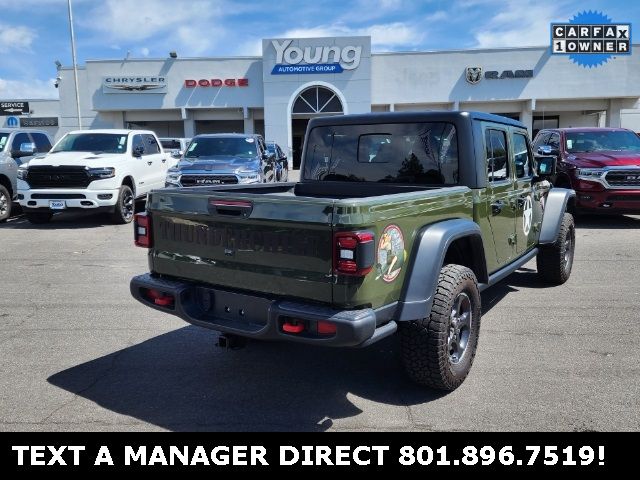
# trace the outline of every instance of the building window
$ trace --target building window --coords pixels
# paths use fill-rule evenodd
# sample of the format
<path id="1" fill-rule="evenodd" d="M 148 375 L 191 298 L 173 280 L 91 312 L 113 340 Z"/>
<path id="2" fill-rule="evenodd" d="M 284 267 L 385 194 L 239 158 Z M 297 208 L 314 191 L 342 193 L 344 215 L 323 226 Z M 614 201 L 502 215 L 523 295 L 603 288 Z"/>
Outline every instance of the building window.
<path id="1" fill-rule="evenodd" d="M 334 92 L 327 88 L 319 86 L 315 86 L 307 89 L 300 93 L 294 103 L 292 111 L 293 114 L 342 113 L 343 109 L 341 102 Z"/>

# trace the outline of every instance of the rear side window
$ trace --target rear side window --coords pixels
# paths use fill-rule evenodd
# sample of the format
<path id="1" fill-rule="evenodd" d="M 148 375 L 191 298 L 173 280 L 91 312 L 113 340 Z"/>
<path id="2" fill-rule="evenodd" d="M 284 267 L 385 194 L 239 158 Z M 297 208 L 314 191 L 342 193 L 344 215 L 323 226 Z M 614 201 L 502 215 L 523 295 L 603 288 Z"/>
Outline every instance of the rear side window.
<path id="1" fill-rule="evenodd" d="M 455 127 L 450 123 L 425 123 L 354 125 L 316 127 L 310 132 L 306 152 L 304 179 L 309 180 L 376 182 L 431 185 L 454 185 L 458 183 L 458 148 Z"/>
<path id="2" fill-rule="evenodd" d="M 506 133 L 501 130 L 487 129 L 485 132 L 485 140 L 487 164 L 488 178 L 490 182 L 502 181 L 509 178 L 509 166 L 507 150 Z"/>
<path id="3" fill-rule="evenodd" d="M 156 154 L 160 152 L 159 146 L 154 136 L 153 135 L 145 134 L 143 137 L 145 145 L 145 155 Z"/>
<path id="4" fill-rule="evenodd" d="M 41 133 L 30 133 L 36 145 L 37 152 L 42 153 L 50 151 L 52 146 L 47 136 Z"/>
<path id="5" fill-rule="evenodd" d="M 527 139 L 524 135 L 515 133 L 513 136 L 513 145 L 515 169 L 517 178 L 532 177 L 532 164 L 527 143 Z"/>

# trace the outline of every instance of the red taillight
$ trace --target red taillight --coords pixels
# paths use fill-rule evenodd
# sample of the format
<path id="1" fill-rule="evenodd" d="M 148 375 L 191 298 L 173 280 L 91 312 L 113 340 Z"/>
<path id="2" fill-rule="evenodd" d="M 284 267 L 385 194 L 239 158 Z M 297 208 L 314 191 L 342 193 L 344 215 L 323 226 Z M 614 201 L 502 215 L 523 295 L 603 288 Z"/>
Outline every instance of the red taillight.
<path id="1" fill-rule="evenodd" d="M 357 276 L 364 276 L 371 271 L 375 262 L 375 255 L 374 234 L 370 232 L 337 232 L 334 238 L 334 272 L 337 274 Z"/>
<path id="2" fill-rule="evenodd" d="M 328 321 L 322 320 L 321 320 L 317 322 L 317 333 L 323 335 L 331 335 L 336 333 L 337 329 L 336 324 L 333 323 Z"/>
<path id="3" fill-rule="evenodd" d="M 301 320 L 293 319 L 286 319 L 282 325 L 282 330 L 287 333 L 292 334 L 297 334 L 302 333 L 305 329 L 305 325 Z"/>
<path id="4" fill-rule="evenodd" d="M 151 218 L 145 212 L 134 215 L 134 239 L 135 245 L 140 247 L 147 248 L 152 248 L 151 225 Z"/>
<path id="5" fill-rule="evenodd" d="M 171 307 L 173 306 L 175 300 L 173 295 L 166 294 L 154 289 L 149 289 L 144 292 L 144 296 L 158 306 Z"/>

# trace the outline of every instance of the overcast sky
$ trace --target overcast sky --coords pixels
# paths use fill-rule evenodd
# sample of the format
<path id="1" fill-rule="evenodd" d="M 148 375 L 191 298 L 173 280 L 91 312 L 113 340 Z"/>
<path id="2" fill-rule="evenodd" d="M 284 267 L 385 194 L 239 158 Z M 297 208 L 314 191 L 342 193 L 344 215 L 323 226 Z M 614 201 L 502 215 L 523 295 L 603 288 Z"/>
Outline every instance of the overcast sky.
<path id="1" fill-rule="evenodd" d="M 603 12 L 615 22 L 630 22 L 640 26 L 640 1 L 572 0 L 352 0 L 244 0 L 72 0 L 79 64 L 88 59 L 123 58 L 130 52 L 130 58 L 165 57 L 174 49 L 180 57 L 246 55 L 261 55 L 261 38 L 328 36 L 371 35 L 373 52 L 420 50 L 436 50 L 543 45 L 549 45 L 549 22 L 566 21 L 579 12 L 591 9 Z M 0 0 L 0 99 L 37 98 L 57 98 L 57 90 L 53 87 L 56 58 L 66 65 L 72 64 L 68 29 L 67 0 Z M 634 43 L 640 43 L 636 36 L 640 34 L 633 31 Z"/>

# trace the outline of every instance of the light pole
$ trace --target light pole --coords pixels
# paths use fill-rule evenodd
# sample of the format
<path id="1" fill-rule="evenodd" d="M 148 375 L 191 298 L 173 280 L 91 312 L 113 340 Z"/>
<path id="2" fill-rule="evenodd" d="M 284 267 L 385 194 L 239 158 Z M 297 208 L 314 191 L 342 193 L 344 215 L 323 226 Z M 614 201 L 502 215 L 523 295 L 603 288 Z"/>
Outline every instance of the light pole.
<path id="1" fill-rule="evenodd" d="M 74 76 L 74 80 L 76 103 L 78 126 L 79 129 L 82 129 L 81 111 L 80 102 L 78 82 L 77 60 L 76 55 L 75 40 L 72 11 L 71 0 L 68 0 L 68 11 L 70 34 L 71 41 L 72 57 Z"/>

